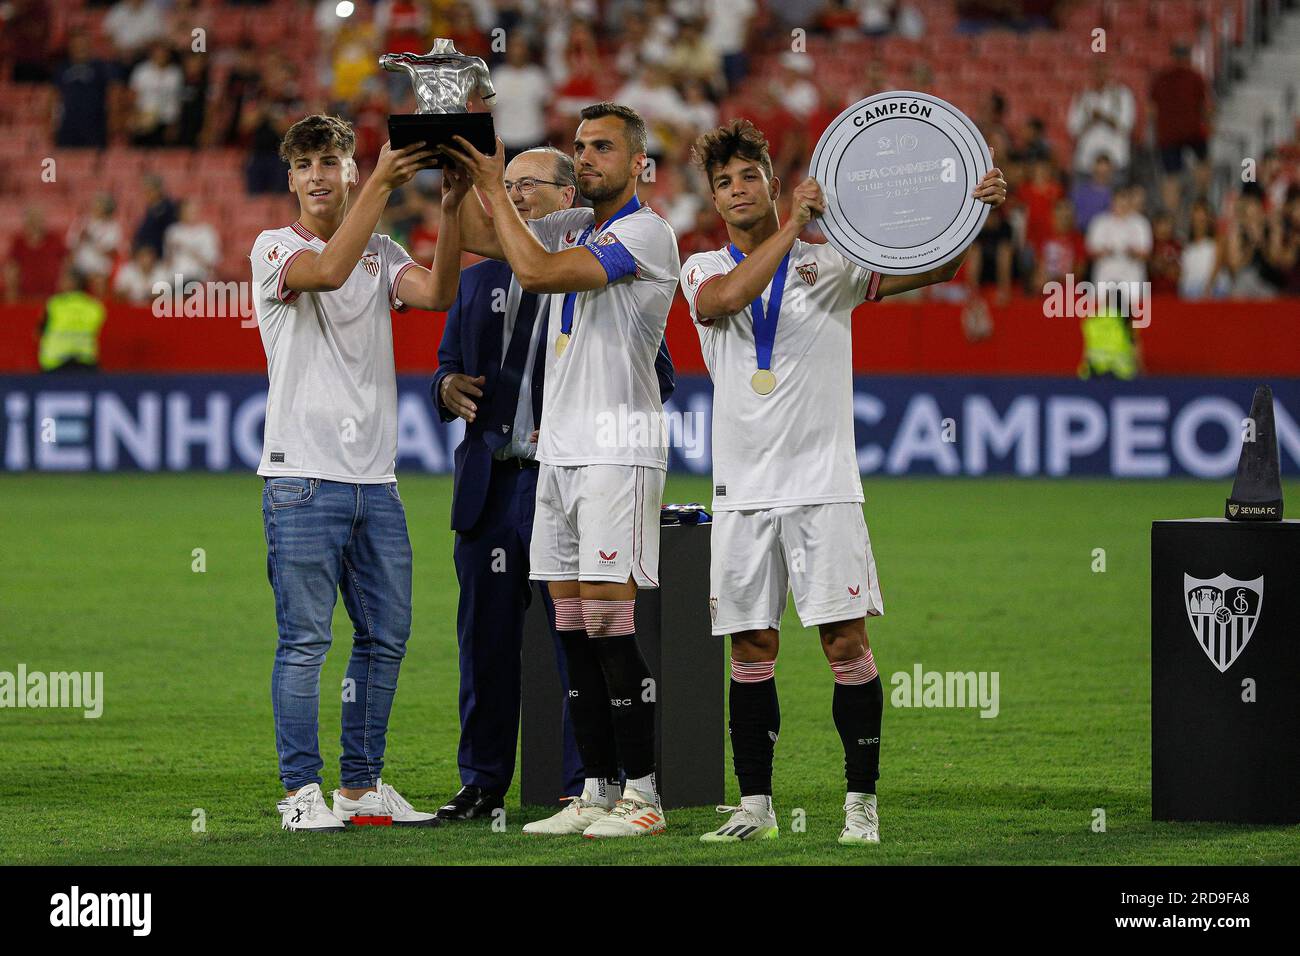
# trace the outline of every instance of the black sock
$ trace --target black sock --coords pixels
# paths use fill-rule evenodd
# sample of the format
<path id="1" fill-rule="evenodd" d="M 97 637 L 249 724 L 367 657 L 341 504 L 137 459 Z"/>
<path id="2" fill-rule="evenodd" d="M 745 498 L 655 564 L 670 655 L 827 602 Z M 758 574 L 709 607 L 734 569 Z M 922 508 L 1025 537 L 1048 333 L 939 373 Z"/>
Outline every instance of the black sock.
<path id="1" fill-rule="evenodd" d="M 883 708 L 883 689 L 879 676 L 875 676 L 869 683 L 861 684 L 834 683 L 833 718 L 844 747 L 847 791 L 874 794 L 879 773 L 880 738 Z"/>
<path id="2" fill-rule="evenodd" d="M 772 772 L 775 743 L 780 729 L 780 709 L 774 676 L 755 681 L 737 681 L 734 676 L 730 682 L 729 705 L 729 730 L 732 744 L 734 772 L 738 780 L 741 796 L 772 795 Z M 733 661 L 733 675 L 737 666 Z"/>
<path id="3" fill-rule="evenodd" d="M 608 690 L 607 709 L 612 713 L 619 760 L 628 779 L 645 777 L 655 772 L 655 694 L 647 692 L 655 686 L 647 681 L 652 677 L 633 633 L 592 638 Z"/>
<path id="4" fill-rule="evenodd" d="M 592 641 L 584 630 L 559 632 L 565 653 L 570 692 L 568 700 L 569 713 L 577 745 L 584 767 L 584 777 L 618 781 L 618 758 L 613 720 L 604 676 Z"/>

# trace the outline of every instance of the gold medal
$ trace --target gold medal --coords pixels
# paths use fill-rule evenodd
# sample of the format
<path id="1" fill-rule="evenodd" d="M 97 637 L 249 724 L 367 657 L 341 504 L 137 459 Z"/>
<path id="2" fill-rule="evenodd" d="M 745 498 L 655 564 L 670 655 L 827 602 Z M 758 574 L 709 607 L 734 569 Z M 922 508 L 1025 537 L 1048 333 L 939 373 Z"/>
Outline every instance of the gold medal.
<path id="1" fill-rule="evenodd" d="M 751 385 L 754 391 L 760 395 L 766 395 L 772 392 L 775 388 L 777 384 L 777 377 L 768 369 L 758 369 L 751 378 Z"/>
<path id="2" fill-rule="evenodd" d="M 555 345 L 555 350 L 557 357 L 562 356 L 567 348 L 570 340 L 570 334 L 561 332 L 557 337 Z"/>

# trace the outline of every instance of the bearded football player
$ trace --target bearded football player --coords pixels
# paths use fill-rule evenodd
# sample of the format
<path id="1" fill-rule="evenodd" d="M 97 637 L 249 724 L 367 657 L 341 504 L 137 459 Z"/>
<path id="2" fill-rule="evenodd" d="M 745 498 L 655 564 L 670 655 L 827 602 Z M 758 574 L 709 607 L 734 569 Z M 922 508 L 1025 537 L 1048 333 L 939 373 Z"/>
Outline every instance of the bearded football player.
<path id="1" fill-rule="evenodd" d="M 954 278 L 964 254 L 933 270 L 910 276 L 887 276 L 861 268 L 829 245 L 803 242 L 800 232 L 826 208 L 821 185 L 807 178 L 794 189 L 791 216 L 783 226 L 776 211 L 782 183 L 774 177 L 765 136 L 748 120 L 736 120 L 701 136 L 693 149 L 731 241 L 723 248 L 689 257 L 680 278 L 715 389 L 712 423 L 714 482 L 710 601 L 714 635 L 731 635 L 730 734 L 741 800 L 722 827 L 701 837 L 706 843 L 772 839 L 779 834 L 772 801 L 772 766 L 781 721 L 775 677 L 781 622 L 790 590 L 803 627 L 816 627 L 834 679 L 832 717 L 844 747 L 847 790 L 841 845 L 879 843 L 876 788 L 884 694 L 865 628 L 865 618 L 883 615 L 883 602 L 863 509 L 864 499 L 854 443 L 851 321 L 856 305 Z M 1005 201 L 1007 184 L 996 167 L 981 179 L 972 196 L 994 207 Z"/>
<path id="2" fill-rule="evenodd" d="M 644 119 L 627 106 L 602 102 L 582 109 L 573 155 L 580 193 L 593 206 L 559 211 L 525 223 L 509 201 L 503 185 L 504 145 L 489 158 L 459 137 L 444 151 L 465 169 L 494 212 L 490 223 L 480 202 L 461 203 L 460 228 L 465 249 L 507 261 L 526 292 L 551 293 L 544 392 L 537 456 L 540 463 L 530 557 L 531 579 L 547 582 L 567 663 L 570 715 L 586 778 L 584 792 L 559 813 L 523 827 L 530 834 L 579 834 L 592 838 L 645 836 L 666 828 L 656 780 L 653 680 L 635 637 L 634 606 L 638 589 L 658 588 L 659 513 L 667 463 L 667 443 L 656 363 L 680 269 L 675 235 L 667 222 L 637 198 L 637 181 L 647 161 Z M 619 410 L 647 425 L 644 437 L 631 434 L 610 440 L 601 422 Z M 619 794 L 619 765 L 627 781 Z"/>

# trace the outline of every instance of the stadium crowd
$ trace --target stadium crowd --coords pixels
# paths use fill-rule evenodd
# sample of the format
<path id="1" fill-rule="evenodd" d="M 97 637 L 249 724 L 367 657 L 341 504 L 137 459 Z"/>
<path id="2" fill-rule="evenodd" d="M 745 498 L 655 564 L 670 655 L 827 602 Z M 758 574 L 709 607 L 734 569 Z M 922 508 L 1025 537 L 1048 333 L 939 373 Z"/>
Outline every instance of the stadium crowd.
<path id="1" fill-rule="evenodd" d="M 510 153 L 545 142 L 569 143 L 579 106 L 606 97 L 637 108 L 651 128 L 652 177 L 641 194 L 675 226 L 683 257 L 724 243 L 706 188 L 688 162 L 693 138 L 725 117 L 741 112 L 768 133 L 777 174 L 790 186 L 802 178 L 818 136 L 842 109 L 870 93 L 905 87 L 945 95 L 923 60 L 903 74 L 879 54 L 892 42 L 927 44 L 943 37 L 1012 31 L 1028 34 L 1055 29 L 1071 2 L 923 2 L 919 0 L 404 0 L 223 0 L 85 0 L 84 19 L 68 25 L 45 0 L 10 0 L 0 8 L 0 66 L 11 84 L 49 84 L 57 93 L 51 145 L 58 150 L 96 150 L 125 144 L 152 152 L 240 150 L 244 188 L 250 196 L 282 194 L 286 183 L 277 145 L 286 127 L 307 112 L 325 110 L 345 117 L 357 127 L 357 162 L 368 169 L 385 141 L 387 115 L 414 109 L 407 78 L 377 69 L 380 52 L 427 51 L 434 36 L 451 37 L 459 50 L 488 60 L 496 89 L 495 126 Z M 1267 153 L 1246 178 L 1215 176 L 1206 156 L 1214 115 L 1214 88 L 1200 68 L 1195 33 L 1172 44 L 1165 65 L 1151 69 L 1148 89 L 1133 89 L 1113 73 L 1108 56 L 1094 56 L 1085 86 L 1044 116 L 1013 109 L 1021 90 L 1009 81 L 989 85 L 976 119 L 1012 185 L 1011 200 L 989 218 L 956 288 L 929 293 L 950 296 L 983 285 L 996 303 L 1038 291 L 1059 277 L 1151 281 L 1153 290 L 1192 299 L 1300 294 L 1300 138 Z M 246 277 L 220 274 L 224 254 L 219 197 L 168 195 L 159 176 L 143 177 L 144 213 L 127 223 L 116 212 L 122 197 L 100 192 L 66 231 L 49 227 L 38 204 L 24 208 L 22 225 L 5 242 L 3 278 L 6 301 L 46 297 L 68 282 L 123 301 L 146 302 L 156 281 Z M 438 173 L 430 171 L 393 201 L 383 226 L 423 262 L 431 261 L 438 228 Z M 861 50 L 859 80 L 846 86 L 823 76 L 816 52 L 792 48 L 792 29 L 843 50 Z M 309 57 L 296 59 L 252 30 L 263 16 L 270 31 L 294 22 L 317 32 Z M 239 9 L 245 33 L 197 49 L 193 23 L 220 23 Z M 1149 103 L 1150 123 L 1139 125 L 1137 102 Z"/>

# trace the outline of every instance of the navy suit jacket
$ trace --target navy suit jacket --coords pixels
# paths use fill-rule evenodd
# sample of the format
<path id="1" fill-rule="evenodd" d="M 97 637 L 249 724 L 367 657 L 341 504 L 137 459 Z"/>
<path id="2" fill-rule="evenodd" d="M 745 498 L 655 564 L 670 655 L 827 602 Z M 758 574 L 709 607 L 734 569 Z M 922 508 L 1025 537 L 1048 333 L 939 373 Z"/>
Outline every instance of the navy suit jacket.
<path id="1" fill-rule="evenodd" d="M 462 373 L 473 377 L 484 376 L 483 397 L 475 402 L 481 411 L 487 408 L 497 383 L 502 360 L 504 314 L 492 307 L 505 299 L 495 299 L 497 289 L 507 290 L 513 274 L 506 262 L 488 259 L 462 271 L 457 296 L 448 314 L 438 353 L 439 365 L 431 385 L 432 400 L 442 421 L 449 422 L 457 418 L 440 401 L 440 386 L 447 374 Z M 465 436 L 454 452 L 454 486 L 450 527 L 461 532 L 472 530 L 482 514 L 492 467 L 492 451 L 483 438 L 486 427 L 495 425 L 481 415 L 466 425 Z M 675 388 L 675 374 L 668 348 L 663 340 L 656 361 L 661 401 L 666 401 Z M 539 348 L 531 385 L 534 421 L 540 424 L 543 392 L 544 348 Z M 547 315 L 540 315 L 537 321 L 546 321 Z"/>

